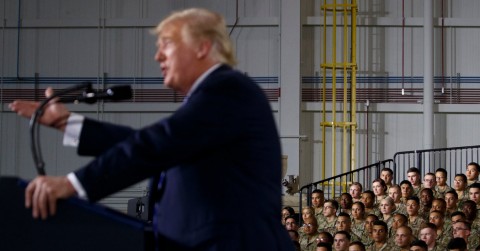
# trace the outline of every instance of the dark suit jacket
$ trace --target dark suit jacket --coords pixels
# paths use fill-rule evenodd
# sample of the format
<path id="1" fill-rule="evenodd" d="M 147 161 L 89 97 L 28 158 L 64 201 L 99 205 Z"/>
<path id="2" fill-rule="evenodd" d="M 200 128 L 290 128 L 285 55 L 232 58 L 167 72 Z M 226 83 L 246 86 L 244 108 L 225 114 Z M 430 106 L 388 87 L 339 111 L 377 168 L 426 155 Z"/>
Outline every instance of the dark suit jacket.
<path id="1" fill-rule="evenodd" d="M 292 250 L 292 243 L 280 222 L 281 202 L 281 152 L 279 138 L 270 106 L 262 90 L 248 77 L 226 66 L 221 66 L 209 75 L 190 96 L 187 102 L 171 116 L 139 130 L 86 119 L 80 137 L 79 154 L 97 156 L 95 160 L 75 173 L 85 189 L 90 200 L 95 201 L 147 178 L 157 175 L 162 171 L 166 173 L 163 195 L 156 203 L 156 229 L 165 239 L 198 250 Z"/>

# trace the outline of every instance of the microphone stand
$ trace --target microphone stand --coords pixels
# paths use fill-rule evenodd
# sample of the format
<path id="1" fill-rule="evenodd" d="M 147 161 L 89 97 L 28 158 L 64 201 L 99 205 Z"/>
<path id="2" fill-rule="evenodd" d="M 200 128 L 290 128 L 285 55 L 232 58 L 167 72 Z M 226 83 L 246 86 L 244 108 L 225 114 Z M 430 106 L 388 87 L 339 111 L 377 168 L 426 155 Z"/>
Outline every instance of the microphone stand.
<path id="1" fill-rule="evenodd" d="M 78 85 L 64 89 L 54 94 L 41 102 L 39 106 L 35 111 L 31 118 L 29 125 L 30 129 L 30 142 L 31 150 L 34 162 L 38 175 L 46 175 L 44 168 L 45 164 L 42 157 L 41 148 L 39 137 L 40 125 L 39 127 L 38 119 L 43 115 L 44 109 L 53 99 L 66 94 L 76 91 L 84 89 L 91 89 L 91 82 L 85 82 Z"/>

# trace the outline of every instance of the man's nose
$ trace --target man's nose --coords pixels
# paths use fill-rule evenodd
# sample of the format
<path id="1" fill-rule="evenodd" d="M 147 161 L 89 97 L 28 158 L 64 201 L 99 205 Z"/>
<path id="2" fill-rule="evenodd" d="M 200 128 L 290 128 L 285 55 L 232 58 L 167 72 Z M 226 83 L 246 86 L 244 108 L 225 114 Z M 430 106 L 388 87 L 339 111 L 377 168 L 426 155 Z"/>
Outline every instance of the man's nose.
<path id="1" fill-rule="evenodd" d="M 155 55 L 155 60 L 158 62 L 160 62 L 164 61 L 165 57 L 163 52 L 159 49 L 158 49 Z"/>

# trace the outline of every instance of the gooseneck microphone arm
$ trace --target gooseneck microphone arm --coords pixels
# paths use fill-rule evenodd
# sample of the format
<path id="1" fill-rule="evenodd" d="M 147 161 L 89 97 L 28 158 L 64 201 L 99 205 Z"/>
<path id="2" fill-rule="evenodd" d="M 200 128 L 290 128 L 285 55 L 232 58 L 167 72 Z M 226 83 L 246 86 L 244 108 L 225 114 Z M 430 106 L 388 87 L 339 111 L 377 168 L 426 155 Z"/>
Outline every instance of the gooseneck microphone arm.
<path id="1" fill-rule="evenodd" d="M 39 175 L 45 175 L 45 167 L 44 169 L 45 164 L 42 157 L 41 151 L 41 147 L 39 137 L 39 126 L 38 119 L 43 115 L 44 109 L 53 99 L 66 94 L 83 89 L 86 90 L 88 89 L 91 90 L 91 82 L 86 82 L 67 88 L 55 93 L 40 103 L 39 107 L 35 111 L 31 118 L 29 126 L 30 126 L 30 141 L 31 150 L 38 176 Z"/>
<path id="2" fill-rule="evenodd" d="M 41 152 L 41 147 L 39 137 L 39 126 L 38 119 L 43 115 L 44 109 L 53 99 L 57 98 L 58 99 L 52 102 L 69 103 L 78 103 L 82 102 L 92 104 L 100 100 L 106 100 L 117 101 L 132 98 L 132 88 L 128 85 L 121 85 L 115 86 L 100 92 L 93 91 L 91 82 L 86 82 L 67 88 L 57 92 L 40 103 L 39 106 L 32 115 L 30 122 L 30 131 L 31 149 L 38 175 L 45 175 L 44 163 Z M 84 89 L 82 95 L 73 97 L 62 97 L 60 96 Z"/>

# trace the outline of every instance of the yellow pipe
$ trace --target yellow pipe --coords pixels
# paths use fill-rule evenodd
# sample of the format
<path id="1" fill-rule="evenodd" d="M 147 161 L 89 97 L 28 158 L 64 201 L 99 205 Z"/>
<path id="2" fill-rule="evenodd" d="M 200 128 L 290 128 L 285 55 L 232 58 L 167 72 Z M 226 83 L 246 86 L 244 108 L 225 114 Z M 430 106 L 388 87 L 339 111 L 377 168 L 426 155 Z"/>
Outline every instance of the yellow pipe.
<path id="1" fill-rule="evenodd" d="M 331 128 L 331 151 L 332 175 L 336 175 L 337 171 L 337 158 L 336 140 L 337 134 L 336 129 L 341 127 L 343 135 L 341 152 L 342 158 L 340 170 L 344 172 L 349 171 L 355 168 L 356 154 L 356 129 L 357 125 L 356 118 L 356 72 L 357 68 L 356 61 L 356 26 L 357 4 L 356 0 L 350 0 L 352 3 L 337 3 L 337 0 L 333 0 L 333 3 L 328 3 L 324 0 L 322 7 L 324 21 L 323 28 L 323 58 L 321 66 L 322 70 L 323 91 L 322 94 L 322 122 L 320 123 L 322 130 L 322 178 L 326 178 L 326 146 L 327 142 L 326 137 L 326 132 L 327 128 Z M 342 121 L 337 121 L 337 70 L 341 70 L 343 75 L 343 103 L 339 103 L 343 105 Z M 342 62 L 337 62 L 337 12 L 343 13 L 343 44 L 342 48 L 343 56 Z M 327 74 L 331 74 L 332 82 L 331 86 L 332 92 L 332 98 L 331 121 L 327 121 L 326 106 Z M 327 63 L 327 13 L 332 12 L 332 30 L 331 45 L 330 49 L 332 58 Z M 349 182 L 345 181 L 335 182 L 335 181 L 325 185 L 334 187 L 339 186 L 343 191 Z M 351 13 L 350 28 L 352 33 L 349 33 L 349 28 L 348 17 Z M 350 135 L 350 151 L 348 151 L 348 143 L 349 139 L 348 135 Z M 336 189 L 332 189 L 332 196 L 335 196 Z M 351 50 L 348 47 L 350 34 Z M 351 73 L 351 84 L 347 79 Z M 350 166 L 348 166 L 348 157 L 350 157 Z M 350 97 L 350 107 L 347 105 Z"/>

